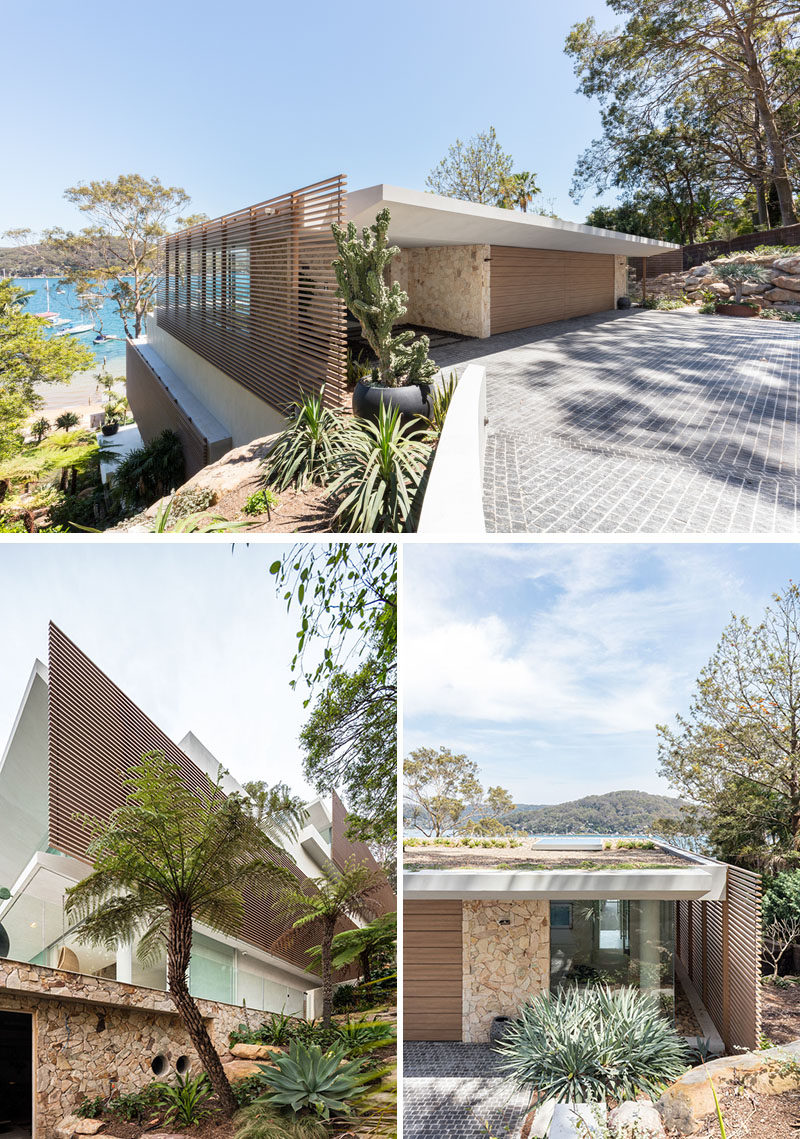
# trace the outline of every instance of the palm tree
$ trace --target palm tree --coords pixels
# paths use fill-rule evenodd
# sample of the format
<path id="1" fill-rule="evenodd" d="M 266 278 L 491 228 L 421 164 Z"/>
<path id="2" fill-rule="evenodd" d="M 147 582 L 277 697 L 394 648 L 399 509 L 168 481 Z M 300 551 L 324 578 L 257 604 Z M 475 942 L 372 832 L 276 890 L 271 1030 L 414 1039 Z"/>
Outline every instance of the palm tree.
<path id="1" fill-rule="evenodd" d="M 380 916 L 365 926 L 351 930 L 345 930 L 335 934 L 332 944 L 332 967 L 337 970 L 346 966 L 358 959 L 361 976 L 365 984 L 372 981 L 372 965 L 376 959 L 393 959 L 396 953 L 397 924 L 395 911 Z M 305 951 L 312 961 L 308 969 L 321 967 L 321 946 L 316 946 Z"/>
<path id="2" fill-rule="evenodd" d="M 39 444 L 47 433 L 51 426 L 50 421 L 43 417 L 33 422 L 31 429 L 37 444 Z"/>
<path id="3" fill-rule="evenodd" d="M 279 890 L 276 900 L 276 909 L 294 922 L 291 929 L 280 938 L 276 944 L 289 939 L 299 930 L 312 927 L 319 933 L 323 999 L 323 1026 L 329 1028 L 331 1023 L 333 996 L 333 941 L 337 924 L 344 918 L 357 918 L 367 921 L 376 916 L 380 908 L 374 895 L 387 883 L 382 871 L 370 869 L 366 864 L 350 859 L 341 870 L 330 862 L 320 878 L 308 879 L 300 888 L 296 884 Z"/>
<path id="4" fill-rule="evenodd" d="M 244 890 L 264 894 L 297 881 L 291 873 L 274 862 L 279 835 L 295 836 L 306 815 L 289 796 L 258 806 L 246 796 L 236 793 L 225 796 L 221 789 L 222 773 L 196 793 L 183 782 L 180 769 L 160 752 L 150 752 L 131 770 L 125 780 L 128 790 L 126 801 L 106 819 L 84 819 L 92 835 L 87 852 L 95 868 L 85 879 L 67 891 L 66 912 L 80 919 L 79 940 L 114 951 L 119 944 L 138 940 L 137 956 L 144 964 L 156 961 L 166 946 L 169 993 L 210 1080 L 223 1111 L 232 1115 L 237 1106 L 221 1063 L 187 983 L 194 922 L 202 922 L 230 937 L 240 931 L 245 908 Z"/>
<path id="5" fill-rule="evenodd" d="M 55 423 L 56 428 L 67 431 L 79 424 L 79 419 L 78 415 L 71 411 L 65 411 L 56 418 Z"/>
<path id="6" fill-rule="evenodd" d="M 536 183 L 536 175 L 528 171 L 510 174 L 501 181 L 501 193 L 497 204 L 504 208 L 513 209 L 517 207 L 526 213 L 528 206 L 535 196 L 541 192 Z"/>

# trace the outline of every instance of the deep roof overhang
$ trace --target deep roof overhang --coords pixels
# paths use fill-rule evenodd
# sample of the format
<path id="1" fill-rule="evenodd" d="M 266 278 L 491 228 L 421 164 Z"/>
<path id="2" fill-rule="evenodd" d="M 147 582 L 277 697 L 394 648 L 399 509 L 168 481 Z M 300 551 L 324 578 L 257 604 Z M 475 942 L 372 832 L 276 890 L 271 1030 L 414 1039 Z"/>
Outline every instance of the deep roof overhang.
<path id="1" fill-rule="evenodd" d="M 480 244 L 645 257 L 680 248 L 673 244 L 588 226 L 564 220 L 463 201 L 429 193 L 382 184 L 350 192 L 347 196 L 347 218 L 359 226 L 371 225 L 379 211 L 387 207 L 391 213 L 390 240 L 401 247 L 415 247 Z"/>

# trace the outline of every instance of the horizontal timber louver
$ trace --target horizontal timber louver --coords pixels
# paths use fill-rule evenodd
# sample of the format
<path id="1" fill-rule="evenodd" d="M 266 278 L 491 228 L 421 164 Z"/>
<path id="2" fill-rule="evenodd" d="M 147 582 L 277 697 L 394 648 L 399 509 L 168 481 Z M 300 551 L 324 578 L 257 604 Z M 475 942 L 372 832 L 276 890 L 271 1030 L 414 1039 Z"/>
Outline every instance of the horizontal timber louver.
<path id="1" fill-rule="evenodd" d="M 676 950 L 728 1050 L 757 1048 L 761 1028 L 761 876 L 737 867 L 727 866 L 727 896 L 725 901 L 683 901 L 676 903 Z"/>
<path id="2" fill-rule="evenodd" d="M 462 1037 L 462 1000 L 463 978 L 462 937 L 462 904 L 460 900 L 405 901 L 403 908 L 403 952 L 404 956 L 403 1007 L 404 1039 L 409 1040 L 461 1041 Z"/>
<path id="3" fill-rule="evenodd" d="M 87 830 L 72 816 L 85 814 L 105 818 L 125 800 L 124 775 L 149 751 L 158 750 L 179 767 L 187 786 L 198 791 L 207 786 L 206 775 L 52 622 L 49 633 L 49 724 L 50 746 L 49 781 L 50 844 L 57 850 L 87 862 Z M 320 940 L 311 932 L 302 932 L 289 944 L 273 947 L 287 927 L 287 919 L 275 916 L 269 898 L 247 894 L 241 936 L 243 940 L 286 961 L 305 968 L 309 959 L 304 951 Z M 275 851 L 275 862 L 292 872 L 301 883 L 307 880 L 286 852 Z M 341 928 L 353 928 L 348 921 Z"/>
<path id="4" fill-rule="evenodd" d="M 345 399 L 346 331 L 344 303 L 336 297 L 336 282 L 331 263 L 336 254 L 330 223 L 345 220 L 345 177 L 340 175 L 168 236 L 162 243 L 162 272 L 157 301 L 157 324 L 261 399 L 283 412 L 302 391 L 318 391 L 324 383 L 327 405 L 339 407 Z"/>

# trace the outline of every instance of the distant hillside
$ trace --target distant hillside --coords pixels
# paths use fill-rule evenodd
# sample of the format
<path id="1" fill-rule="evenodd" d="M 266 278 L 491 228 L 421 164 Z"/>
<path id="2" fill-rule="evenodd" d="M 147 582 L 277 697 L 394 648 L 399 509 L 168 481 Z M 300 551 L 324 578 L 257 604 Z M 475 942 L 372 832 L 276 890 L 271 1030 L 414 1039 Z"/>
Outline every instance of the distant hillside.
<path id="1" fill-rule="evenodd" d="M 0 275 L 11 277 L 35 277 L 39 276 L 60 277 L 73 269 L 85 269 L 99 266 L 100 260 L 91 254 L 77 254 L 66 260 L 64 253 L 57 250 L 52 246 L 44 242 L 34 245 L 10 246 L 0 247 Z"/>
<path id="2" fill-rule="evenodd" d="M 501 820 L 515 829 L 547 834 L 608 833 L 636 834 L 650 832 L 656 819 L 660 817 L 678 817 L 682 803 L 680 799 L 631 790 L 625 790 L 601 795 L 593 795 L 560 804 L 520 804 Z"/>

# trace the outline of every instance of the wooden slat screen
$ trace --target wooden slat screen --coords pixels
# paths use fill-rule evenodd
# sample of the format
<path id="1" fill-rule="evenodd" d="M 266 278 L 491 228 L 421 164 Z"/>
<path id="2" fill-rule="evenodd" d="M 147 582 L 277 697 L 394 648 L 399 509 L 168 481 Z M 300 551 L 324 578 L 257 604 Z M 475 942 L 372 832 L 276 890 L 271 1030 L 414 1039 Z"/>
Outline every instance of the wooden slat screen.
<path id="1" fill-rule="evenodd" d="M 126 394 L 135 413 L 137 424 L 143 439 L 151 439 L 167 428 L 173 430 L 181 439 L 186 467 L 185 478 L 189 478 L 209 463 L 208 440 L 195 423 L 172 397 L 153 370 L 132 344 L 128 343 L 126 353 Z"/>
<path id="2" fill-rule="evenodd" d="M 77 812 L 105 818 L 125 800 L 124 776 L 146 751 L 158 750 L 178 766 L 188 787 L 198 791 L 207 786 L 206 775 L 52 622 L 49 631 L 50 844 L 61 852 L 87 862 L 87 832 L 73 816 Z M 304 969 L 309 962 L 305 950 L 320 940 L 311 932 L 300 935 L 290 944 L 274 949 L 274 944 L 287 927 L 287 920 L 275 916 L 269 898 L 248 894 L 241 936 L 246 942 Z M 275 852 L 275 862 L 291 871 L 300 882 L 308 880 L 284 851 Z M 348 921 L 341 928 L 353 928 Z"/>
<path id="3" fill-rule="evenodd" d="M 346 351 L 345 308 L 336 295 L 336 283 L 331 263 L 337 253 L 330 228 L 331 223 L 345 220 L 345 177 L 340 175 L 166 237 L 162 246 L 163 265 L 157 304 L 157 324 L 257 396 L 283 412 L 304 391 L 317 391 L 325 383 L 325 402 L 340 407 L 345 397 Z"/>
<path id="4" fill-rule="evenodd" d="M 676 949 L 728 1050 L 757 1047 L 761 1026 L 761 875 L 729 865 L 727 871 L 727 898 L 725 902 L 682 901 L 676 904 Z"/>
<path id="5" fill-rule="evenodd" d="M 614 308 L 614 255 L 582 253 L 567 251 L 528 249 L 492 245 L 490 249 L 490 314 L 492 334 L 533 326 Z"/>
<path id="6" fill-rule="evenodd" d="M 403 984 L 404 1038 L 408 1040 L 462 1040 L 462 999 L 463 977 L 462 942 L 462 901 L 433 901 L 405 901 L 403 908 L 403 940 L 404 962 Z"/>

